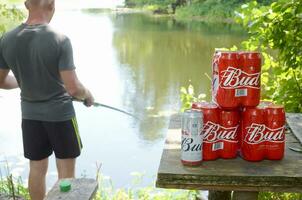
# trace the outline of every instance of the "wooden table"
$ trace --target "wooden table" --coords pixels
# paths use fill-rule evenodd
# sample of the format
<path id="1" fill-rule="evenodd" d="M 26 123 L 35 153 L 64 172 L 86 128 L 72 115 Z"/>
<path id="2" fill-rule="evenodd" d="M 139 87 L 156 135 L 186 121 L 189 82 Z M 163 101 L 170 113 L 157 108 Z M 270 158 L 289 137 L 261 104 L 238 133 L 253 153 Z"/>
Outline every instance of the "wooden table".
<path id="1" fill-rule="evenodd" d="M 233 193 L 233 199 L 257 199 L 258 191 L 265 191 L 288 192 L 302 192 L 302 154 L 291 150 L 287 147 L 301 148 L 301 144 L 297 138 L 302 139 L 302 114 L 287 114 L 287 123 L 289 128 L 286 134 L 286 147 L 284 160 L 278 161 L 272 161 L 266 160 L 259 162 L 248 162 L 239 157 L 235 159 L 220 159 L 213 161 L 204 161 L 200 167 L 186 167 L 181 164 L 180 159 L 180 126 L 181 124 L 179 115 L 176 115 L 171 118 L 165 145 L 162 155 L 156 182 L 156 186 L 162 188 L 188 189 L 197 190 L 224 191 L 238 191 L 235 196 Z M 209 199 L 223 199 L 222 197 L 212 198 L 211 194 L 215 196 L 214 192 L 210 192 Z M 251 196 L 250 198 L 246 197 Z"/>

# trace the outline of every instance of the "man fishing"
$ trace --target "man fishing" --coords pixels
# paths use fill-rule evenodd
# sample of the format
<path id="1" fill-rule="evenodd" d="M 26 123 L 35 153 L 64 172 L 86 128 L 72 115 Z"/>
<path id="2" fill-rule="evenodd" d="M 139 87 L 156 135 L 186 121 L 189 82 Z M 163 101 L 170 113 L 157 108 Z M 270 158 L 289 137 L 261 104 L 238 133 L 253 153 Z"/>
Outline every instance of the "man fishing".
<path id="1" fill-rule="evenodd" d="M 13 89 L 19 87 L 21 91 L 22 128 L 24 156 L 30 160 L 30 168 L 28 185 L 30 194 L 32 200 L 42 200 L 45 196 L 45 181 L 48 165 L 48 157 L 54 152 L 56 159 L 58 178 L 73 178 L 75 175 L 75 166 L 76 158 L 80 155 L 82 146 L 72 101 L 72 97 L 84 101 L 87 106 L 93 105 L 94 99 L 89 90 L 85 88 L 78 79 L 75 70 L 72 47 L 69 38 L 55 31 L 48 25 L 54 15 L 55 9 L 55 0 L 26 0 L 25 5 L 29 13 L 27 21 L 4 35 L 0 41 L 0 88 L 5 89 Z M 8 74 L 10 70 L 13 72 L 14 76 Z"/>

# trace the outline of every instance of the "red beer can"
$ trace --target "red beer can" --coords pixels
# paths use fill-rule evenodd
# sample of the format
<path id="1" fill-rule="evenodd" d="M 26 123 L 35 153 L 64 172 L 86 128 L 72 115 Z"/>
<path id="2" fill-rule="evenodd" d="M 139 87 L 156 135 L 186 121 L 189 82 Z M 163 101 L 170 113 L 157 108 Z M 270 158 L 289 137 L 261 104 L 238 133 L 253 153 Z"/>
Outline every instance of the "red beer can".
<path id="1" fill-rule="evenodd" d="M 220 119 L 220 110 L 217 105 L 213 103 L 203 102 L 196 102 L 192 104 L 192 109 L 202 110 L 203 114 L 203 122 L 204 126 L 202 131 L 203 135 L 203 160 L 214 160 L 218 158 L 219 158 L 219 153 L 214 147 L 215 143 L 208 137 L 210 133 L 211 132 L 219 127 Z"/>
<path id="2" fill-rule="evenodd" d="M 212 84 L 212 96 L 213 102 L 217 103 L 221 108 L 226 109 L 234 109 L 240 106 L 253 107 L 258 106 L 260 99 L 260 86 L 261 64 L 261 54 L 257 52 L 247 52 L 225 51 L 216 51 L 213 58 L 212 69 L 213 73 Z"/>
<path id="3" fill-rule="evenodd" d="M 232 109 L 238 107 L 240 104 L 240 99 L 236 95 L 235 90 L 238 84 L 240 74 L 239 63 L 239 53 L 230 51 L 229 52 L 225 51 L 217 51 L 214 56 L 217 61 L 213 64 L 213 68 L 212 91 L 213 102 L 217 103 L 219 106 L 225 109 Z"/>
<path id="4" fill-rule="evenodd" d="M 258 52 L 240 52 L 240 67 L 242 71 L 240 80 L 241 84 L 241 88 L 237 88 L 236 94 L 241 96 L 241 104 L 244 106 L 250 107 L 254 107 L 258 105 L 260 100 L 260 88 L 261 60 L 261 54 Z"/>
<path id="5" fill-rule="evenodd" d="M 237 153 L 239 148 L 239 128 L 240 116 L 239 111 L 235 110 L 223 110 L 225 111 L 221 111 L 221 117 L 220 122 L 222 130 L 221 137 L 222 140 L 223 138 L 223 151 L 221 151 L 221 157 L 226 159 L 235 158 L 237 157 Z"/>
<path id="6" fill-rule="evenodd" d="M 266 122 L 267 132 L 266 151 L 266 155 L 267 159 L 272 160 L 278 160 L 282 159 L 284 155 L 285 143 L 285 114 L 284 107 L 280 105 L 270 105 L 266 108 L 267 124 Z"/>
<path id="7" fill-rule="evenodd" d="M 204 126 L 202 131 L 203 135 L 203 160 L 214 160 L 218 158 L 223 158 L 227 159 L 236 158 L 239 145 L 238 143 L 239 125 L 239 121 L 240 117 L 239 115 L 239 111 L 235 110 L 221 110 L 217 105 L 213 103 L 202 102 L 200 103 L 192 103 L 192 109 L 198 109 L 202 111 L 204 119 L 203 122 Z"/>
<path id="8" fill-rule="evenodd" d="M 250 161 L 260 161 L 264 159 L 274 160 L 278 160 L 282 159 L 284 155 L 285 141 L 285 134 L 284 130 L 285 124 L 285 116 L 284 107 L 265 102 L 262 102 L 258 107 L 252 108 L 245 108 L 243 112 L 242 127 L 243 127 L 242 134 L 243 141 L 241 147 L 241 154 L 244 159 Z"/>
<path id="9" fill-rule="evenodd" d="M 242 133 L 241 140 L 242 138 L 241 147 L 241 154 L 244 159 L 250 161 L 260 161 L 264 159 L 266 152 L 266 142 L 262 140 L 261 135 L 260 133 L 264 131 L 265 129 L 265 108 L 257 107 L 255 108 L 244 108 L 243 112 L 242 113 Z"/>

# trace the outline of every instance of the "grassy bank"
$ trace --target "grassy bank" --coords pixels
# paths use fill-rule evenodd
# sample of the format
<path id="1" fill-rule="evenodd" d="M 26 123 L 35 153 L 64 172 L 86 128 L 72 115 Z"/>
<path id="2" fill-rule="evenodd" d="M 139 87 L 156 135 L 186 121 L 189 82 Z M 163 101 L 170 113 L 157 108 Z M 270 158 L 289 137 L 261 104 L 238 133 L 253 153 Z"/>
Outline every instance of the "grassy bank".
<path id="1" fill-rule="evenodd" d="M 241 6 L 238 2 L 234 0 L 230 0 L 223 3 L 219 3 L 219 1 L 215 0 L 209 0 L 207 1 L 199 2 L 186 6 L 179 7 L 176 11 L 175 16 L 179 19 L 198 19 L 210 21 L 232 21 L 232 19 L 234 15 L 234 8 L 237 8 Z"/>
<path id="2" fill-rule="evenodd" d="M 95 197 L 94 200 L 135 200 L 133 199 L 142 200 L 181 200 L 185 199 L 192 200 L 199 199 L 200 194 L 196 191 L 182 190 L 177 190 L 169 189 L 171 190 L 159 189 L 155 188 L 153 184 L 149 186 L 145 187 L 140 187 L 142 175 L 138 173 L 134 173 L 134 177 L 130 188 L 114 188 L 113 184 L 110 178 L 100 175 L 98 180 L 99 182 L 99 188 Z M 24 185 L 20 178 L 14 178 L 11 174 L 5 177 L 1 177 L 0 182 L 0 199 L 7 198 L 18 200 L 30 200 L 28 189 Z"/>
<path id="3" fill-rule="evenodd" d="M 192 2 L 191 4 L 179 7 L 176 10 L 175 16 L 180 19 L 196 19 L 210 21 L 226 21 L 228 22 L 233 21 L 235 14 L 235 10 L 240 8 L 244 3 L 250 2 L 247 0 L 197 0 Z M 259 4 L 265 5 L 269 4 L 273 1 L 271 0 L 258 0 Z"/>
<path id="4" fill-rule="evenodd" d="M 235 10 L 239 8 L 244 4 L 251 1 L 247 0 L 126 0 L 126 6 L 131 7 L 137 7 L 149 11 L 153 12 L 155 14 L 172 14 L 178 19 L 190 19 L 206 21 L 226 21 L 228 22 L 233 21 L 235 14 Z M 273 2 L 273 0 L 257 0 L 262 5 L 267 5 Z"/>
<path id="5" fill-rule="evenodd" d="M 3 178 L 2 174 L 0 170 L 0 199 L 9 198 L 15 200 L 24 199 L 29 200 L 29 194 L 28 190 L 24 185 L 22 180 L 20 177 L 18 178 L 13 177 L 11 174 L 4 177 Z"/>
<path id="6" fill-rule="evenodd" d="M 136 174 L 136 177 L 134 178 L 132 187 L 126 189 L 122 188 L 115 189 L 110 178 L 102 176 L 99 177 L 99 189 L 94 200 L 181 200 L 185 199 L 192 200 L 203 199 L 199 191 L 177 190 L 170 189 L 170 190 L 161 189 L 157 189 L 152 185 L 148 187 L 139 187 L 140 183 L 141 174 Z M 23 199 L 25 200 L 29 200 L 28 190 L 19 179 L 15 179 L 10 175 L 5 178 L 1 178 L 0 183 L 0 197 L 15 197 L 15 200 Z M 283 193 L 261 192 L 258 199 L 261 200 L 302 200 L 302 194 L 294 193 Z"/>

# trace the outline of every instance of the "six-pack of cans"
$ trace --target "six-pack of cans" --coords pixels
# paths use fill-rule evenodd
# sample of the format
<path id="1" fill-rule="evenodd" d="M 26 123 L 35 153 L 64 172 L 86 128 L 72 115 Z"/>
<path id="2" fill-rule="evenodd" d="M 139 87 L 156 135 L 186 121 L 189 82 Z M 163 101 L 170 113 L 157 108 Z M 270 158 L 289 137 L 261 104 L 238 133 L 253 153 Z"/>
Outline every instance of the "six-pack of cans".
<path id="1" fill-rule="evenodd" d="M 212 81 L 212 100 L 223 109 L 235 109 L 241 106 L 247 106 L 249 107 L 258 105 L 260 100 L 261 62 L 261 54 L 257 52 L 236 52 L 220 51 L 216 51 L 213 58 L 212 67 L 213 76 Z"/>
<path id="2" fill-rule="evenodd" d="M 214 160 L 218 158 L 223 158 L 227 159 L 236 157 L 239 146 L 238 139 L 239 141 L 240 117 L 240 113 L 236 110 L 221 110 L 217 105 L 213 103 L 202 102 L 200 103 L 192 103 L 192 109 L 201 111 L 203 114 L 203 127 L 202 131 L 203 139 L 203 150 L 202 154 L 203 156 L 203 160 Z"/>
<path id="3" fill-rule="evenodd" d="M 241 132 L 240 139 L 241 145 L 241 150 L 240 152 L 243 159 L 250 161 L 260 161 L 264 159 L 274 160 L 278 160 L 282 159 L 284 155 L 285 143 L 285 116 L 284 107 L 279 105 L 270 104 L 264 103 L 260 103 L 260 105 L 256 107 L 247 107 L 243 108 L 241 122 Z"/>
<path id="4" fill-rule="evenodd" d="M 285 114 L 284 107 L 280 105 L 276 105 L 270 102 L 260 102 L 260 98 L 261 60 L 261 54 L 257 52 L 235 51 L 216 51 L 213 57 L 212 68 L 213 73 L 212 84 L 212 102 L 196 102 L 192 104 L 192 108 L 184 113 L 194 110 L 195 114 L 189 116 L 196 118 L 195 122 L 199 121 L 198 127 L 201 127 L 198 139 L 201 143 L 199 153 L 193 152 L 195 156 L 194 160 L 186 159 L 185 155 L 192 152 L 190 151 L 184 152 L 184 149 L 188 149 L 182 139 L 182 160 L 183 164 L 193 166 L 200 165 L 201 161 L 215 160 L 219 158 L 228 159 L 236 158 L 239 154 L 244 159 L 250 161 L 260 161 L 264 159 L 275 160 L 283 159 L 285 146 Z M 183 114 L 182 127 L 186 127 L 188 130 L 192 129 L 185 119 L 187 117 Z M 182 138 L 185 133 L 182 130 Z"/>

